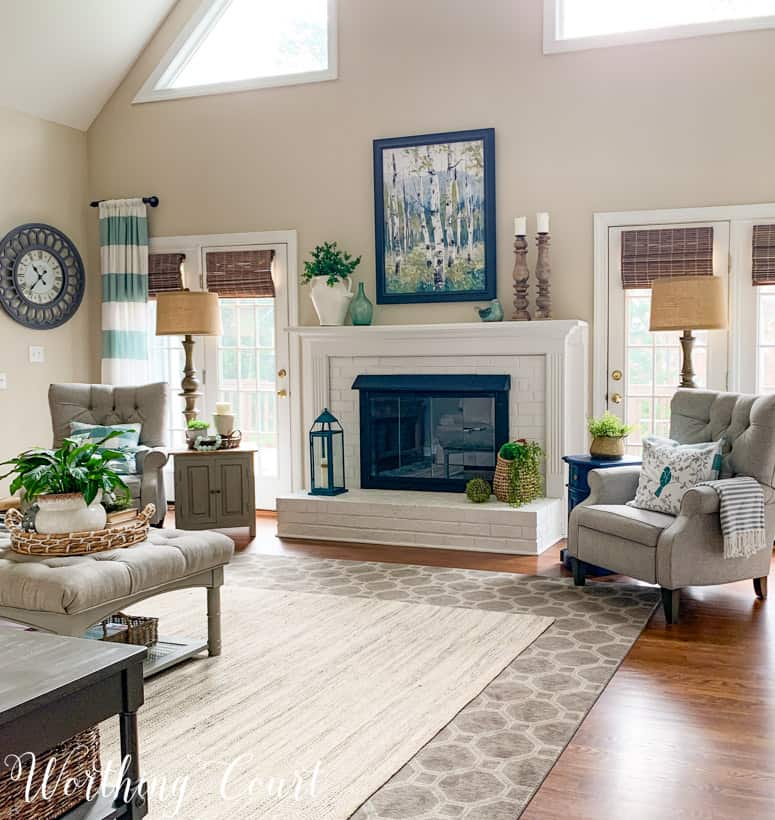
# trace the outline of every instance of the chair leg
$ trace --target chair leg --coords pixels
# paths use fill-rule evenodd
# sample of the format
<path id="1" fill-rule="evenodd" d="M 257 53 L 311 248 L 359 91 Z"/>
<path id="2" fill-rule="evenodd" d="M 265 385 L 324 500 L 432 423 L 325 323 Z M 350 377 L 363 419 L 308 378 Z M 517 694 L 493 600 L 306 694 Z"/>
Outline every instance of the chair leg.
<path id="1" fill-rule="evenodd" d="M 576 586 L 584 586 L 586 581 L 586 570 L 584 562 L 575 557 L 571 557 L 570 560 L 573 574 L 574 584 Z"/>
<path id="2" fill-rule="evenodd" d="M 768 586 L 767 588 L 768 579 L 767 575 L 762 577 L 753 579 L 753 583 L 756 596 L 762 600 L 767 600 Z"/>
<path id="3" fill-rule="evenodd" d="M 666 622 L 669 624 L 677 624 L 679 620 L 680 594 L 680 589 L 673 590 L 661 587 L 661 596 Z"/>

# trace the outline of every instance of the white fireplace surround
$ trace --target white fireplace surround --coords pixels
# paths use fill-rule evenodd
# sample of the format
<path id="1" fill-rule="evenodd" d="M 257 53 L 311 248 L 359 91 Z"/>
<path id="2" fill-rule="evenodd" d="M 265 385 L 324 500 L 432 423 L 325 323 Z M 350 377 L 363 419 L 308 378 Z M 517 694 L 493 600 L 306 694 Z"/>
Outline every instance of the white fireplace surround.
<path id="1" fill-rule="evenodd" d="M 307 434 L 318 414 L 327 406 L 344 428 L 347 487 L 360 489 L 358 393 L 351 388 L 357 374 L 507 374 L 511 376 L 509 407 L 510 438 L 524 437 L 540 441 L 546 453 L 546 496 L 565 508 L 565 473 L 562 455 L 586 451 L 587 372 L 587 324 L 576 320 L 553 320 L 549 321 L 354 327 L 300 327 L 291 330 L 293 369 L 290 394 L 295 508 L 303 513 L 306 508 L 302 500 L 309 481 Z M 503 548 L 498 551 L 539 552 L 565 533 L 547 532 L 527 549 L 523 540 L 512 550 Z M 358 496 L 372 492 L 375 504 L 390 498 L 389 491 L 363 491 Z M 283 535 L 283 509 L 288 517 L 288 504 L 278 501 L 279 531 Z M 343 538 L 341 521 L 335 540 L 366 540 L 355 534 L 352 539 Z M 565 521 L 555 510 L 553 517 L 553 531 Z M 493 515 L 502 524 L 503 510 L 493 504 Z M 452 496 L 449 504 L 459 506 L 460 495 L 439 494 Z M 418 536 L 411 543 L 423 547 L 422 538 Z"/>

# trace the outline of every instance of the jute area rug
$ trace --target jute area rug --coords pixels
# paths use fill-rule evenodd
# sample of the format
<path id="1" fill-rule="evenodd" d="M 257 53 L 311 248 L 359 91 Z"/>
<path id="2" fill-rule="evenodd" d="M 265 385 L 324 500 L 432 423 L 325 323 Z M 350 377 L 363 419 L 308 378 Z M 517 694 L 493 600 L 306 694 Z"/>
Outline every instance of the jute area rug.
<path id="1" fill-rule="evenodd" d="M 228 570 L 223 603 L 239 610 L 240 628 L 235 636 L 228 626 L 222 658 L 197 660 L 148 682 L 144 721 L 152 720 L 151 711 L 159 708 L 161 721 L 177 708 L 202 718 L 174 748 L 158 750 L 167 759 L 182 760 L 183 755 L 207 758 L 209 729 L 222 723 L 238 738 L 263 725 L 250 681 L 241 695 L 238 686 L 226 701 L 218 694 L 221 677 L 241 653 L 241 646 L 263 632 L 272 646 L 280 640 L 281 630 L 272 635 L 264 618 L 252 614 L 261 589 L 331 597 L 407 603 L 555 619 L 545 631 L 467 702 L 445 706 L 448 723 L 420 748 L 402 752 L 404 759 L 371 780 L 353 817 L 357 820 L 440 820 L 447 817 L 469 820 L 515 820 L 523 811 L 646 624 L 658 601 L 654 588 L 621 584 L 592 584 L 576 589 L 570 580 L 466 570 L 308 558 L 237 555 Z M 163 631 L 178 629 L 189 635 L 204 634 L 203 591 L 188 591 L 145 602 L 134 610 L 164 616 Z M 182 817 L 276 818 L 284 815 L 254 811 L 255 807 L 231 803 L 228 814 L 218 814 L 223 809 L 178 813 Z M 144 772 L 156 775 L 154 730 L 143 723 L 141 733 Z M 259 762 L 255 775 L 267 769 L 260 763 L 270 750 L 254 738 L 250 742 Z M 371 693 L 390 685 L 376 670 L 369 670 Z M 253 671 L 245 679 L 261 674 L 266 665 L 253 656 L 246 662 Z M 188 696 L 166 709 L 164 703 L 183 687 Z M 296 814 L 290 817 L 346 818 L 347 814 Z M 153 798 L 151 818 L 161 817 L 159 798 Z M 316 691 L 310 668 L 305 670 L 309 694 Z M 311 745 L 315 729 L 306 729 Z"/>
<path id="2" fill-rule="evenodd" d="M 223 596 L 224 654 L 216 661 L 191 662 L 148 682 L 140 720 L 143 771 L 150 780 L 151 817 L 177 816 L 218 819 L 249 817 L 283 820 L 335 820 L 348 817 L 363 803 L 553 622 L 547 617 L 375 599 L 262 589 L 231 585 Z M 142 606 L 144 612 L 154 607 L 167 630 L 187 630 L 203 593 L 192 589 Z M 164 796 L 171 783 L 187 784 Z"/>

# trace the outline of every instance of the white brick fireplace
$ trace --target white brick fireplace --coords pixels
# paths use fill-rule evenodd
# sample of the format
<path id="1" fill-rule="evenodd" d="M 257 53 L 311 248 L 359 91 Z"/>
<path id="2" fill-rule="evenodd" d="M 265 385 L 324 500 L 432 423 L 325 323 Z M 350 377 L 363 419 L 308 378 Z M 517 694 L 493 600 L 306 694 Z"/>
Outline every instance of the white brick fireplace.
<path id="1" fill-rule="evenodd" d="M 294 359 L 297 363 L 291 388 L 295 493 L 278 501 L 278 532 L 281 536 L 485 550 L 534 554 L 542 551 L 564 535 L 565 519 L 563 455 L 586 450 L 585 418 L 587 403 L 587 325 L 574 320 L 405 326 L 339 327 L 308 327 L 292 329 Z M 511 383 L 509 402 L 509 436 L 538 440 L 546 452 L 546 499 L 515 511 L 494 501 L 477 507 L 458 494 L 360 490 L 358 393 L 351 388 L 356 375 L 443 374 L 510 375 Z M 354 492 L 335 498 L 308 497 L 307 431 L 324 407 L 328 407 L 344 427 L 347 486 Z M 514 532 L 510 538 L 509 524 L 513 521 Z"/>

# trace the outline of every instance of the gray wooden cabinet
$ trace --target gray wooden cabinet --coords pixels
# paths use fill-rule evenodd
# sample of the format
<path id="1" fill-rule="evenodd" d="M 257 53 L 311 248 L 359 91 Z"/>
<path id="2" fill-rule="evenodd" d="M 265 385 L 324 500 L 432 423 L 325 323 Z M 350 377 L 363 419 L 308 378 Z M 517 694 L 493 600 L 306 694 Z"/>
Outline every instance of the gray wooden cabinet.
<path id="1" fill-rule="evenodd" d="M 174 452 L 175 513 L 176 527 L 185 530 L 197 530 L 248 526 L 252 538 L 256 533 L 254 450 L 240 449 L 210 452 L 182 451 Z"/>

